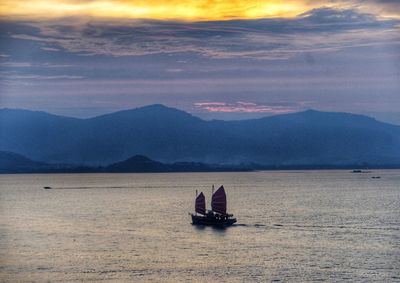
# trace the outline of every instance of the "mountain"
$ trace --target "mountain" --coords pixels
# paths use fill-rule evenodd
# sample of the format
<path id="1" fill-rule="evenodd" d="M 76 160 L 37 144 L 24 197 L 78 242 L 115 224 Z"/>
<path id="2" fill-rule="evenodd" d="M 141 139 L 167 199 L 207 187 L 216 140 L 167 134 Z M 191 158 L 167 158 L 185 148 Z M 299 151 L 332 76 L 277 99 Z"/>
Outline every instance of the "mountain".
<path id="1" fill-rule="evenodd" d="M 136 155 L 126 160 L 112 164 L 106 167 L 106 172 L 166 172 L 171 171 L 170 167 L 166 164 L 161 163 L 150 159 L 144 156 L 140 155 Z"/>
<path id="2" fill-rule="evenodd" d="M 86 166 L 63 164 L 50 164 L 31 160 L 21 155 L 10 152 L 4 152 L 0 151 L 0 173 L 129 173 L 140 173 L 175 172 L 221 172 L 244 171 L 249 171 L 252 169 L 241 166 L 229 166 L 211 165 L 195 162 L 179 162 L 170 164 L 158 162 L 141 155 L 136 155 L 127 159 L 104 167 L 96 166 Z"/>
<path id="3" fill-rule="evenodd" d="M 143 155 L 155 160 L 170 164 L 184 160 L 211 164 L 245 164 L 255 163 L 267 165 L 358 164 L 366 163 L 375 164 L 400 164 L 400 127 L 380 122 L 365 116 L 352 114 L 309 111 L 241 121 L 206 121 L 179 110 L 159 105 L 152 105 L 145 107 L 118 112 L 87 119 L 78 119 L 59 116 L 41 112 L 4 109 L 0 110 L 0 150 L 18 153 L 35 160 L 51 163 L 62 163 L 94 165 L 105 165 L 137 155 Z"/>
<path id="4" fill-rule="evenodd" d="M 29 159 L 21 155 L 15 153 L 9 152 L 0 151 L 0 173 L 11 172 L 15 173 L 22 172 L 30 172 L 34 171 L 38 169 L 46 169 L 48 165 L 46 163 L 38 162 Z"/>
<path id="5" fill-rule="evenodd" d="M 210 172 L 214 171 L 218 172 L 223 171 L 248 171 L 249 169 L 241 167 L 232 167 L 226 166 L 208 165 L 203 163 L 195 162 L 177 162 L 169 164 L 170 163 L 162 163 L 151 159 L 145 156 L 139 155 L 135 155 L 129 159 L 106 166 L 104 169 L 105 172 L 137 172 L 141 173 L 150 172 Z"/>

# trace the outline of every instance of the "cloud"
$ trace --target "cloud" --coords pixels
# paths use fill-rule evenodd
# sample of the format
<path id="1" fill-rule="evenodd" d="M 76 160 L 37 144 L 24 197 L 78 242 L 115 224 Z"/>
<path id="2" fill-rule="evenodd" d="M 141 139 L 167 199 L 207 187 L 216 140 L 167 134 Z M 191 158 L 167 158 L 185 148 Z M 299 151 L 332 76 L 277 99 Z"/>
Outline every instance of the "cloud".
<path id="1" fill-rule="evenodd" d="M 99 19 L 69 18 L 49 20 L 0 21 L 0 54 L 5 54 L 0 59 L 0 83 L 2 104 L 29 107 L 29 103 L 38 107 L 69 107 L 90 107 L 96 108 L 94 101 L 103 100 L 102 111 L 108 107 L 113 110 L 155 103 L 160 103 L 192 110 L 210 117 L 230 117 L 259 116 L 270 113 L 310 108 L 339 111 L 396 110 L 399 104 L 400 52 L 399 20 L 379 17 L 352 9 L 325 8 L 309 10 L 294 18 L 194 22 L 147 20 L 113 20 L 103 21 Z M 316 101 L 313 105 L 301 106 L 300 101 Z"/>
<path id="2" fill-rule="evenodd" d="M 20 68 L 24 68 L 31 67 L 32 65 L 31 63 L 27 62 L 2 62 L 1 64 L 0 62 L 0 66 L 3 67 Z"/>
<path id="3" fill-rule="evenodd" d="M 60 50 L 81 55 L 136 56 L 143 56 L 155 54 L 172 54 L 195 53 L 204 57 L 225 59 L 232 58 L 286 59 L 300 53 L 309 52 L 329 52 L 352 47 L 384 44 L 399 41 L 399 20 L 379 19 L 370 14 L 358 13 L 353 10 L 338 10 L 329 8 L 313 9 L 293 19 L 275 19 L 241 20 L 210 22 L 180 22 L 145 20 L 104 22 L 100 21 L 78 22 L 65 20 L 58 22 L 31 22 L 29 32 L 24 33 L 19 30 L 10 34 L 13 39 L 32 41 L 42 43 L 42 49 L 51 51 Z"/>
<path id="4" fill-rule="evenodd" d="M 166 72 L 171 73 L 180 73 L 184 71 L 183 69 L 179 68 L 170 68 L 166 69 Z"/>
<path id="5" fill-rule="evenodd" d="M 243 19 L 267 17 L 287 16 L 294 16 L 302 12 L 316 6 L 304 0 L 288 0 L 284 1 L 270 0 L 251 0 L 247 1 L 235 0 L 139 0 L 132 1 L 126 0 L 98 0 L 88 1 L 66 0 L 48 0 L 44 1 L 40 0 L 21 1 L 15 0 L 4 0 L 0 2 L 0 15 L 7 16 L 30 18 L 44 18 L 74 16 L 84 16 L 114 18 L 134 18 L 157 19 L 202 20 L 222 20 L 239 18 Z"/>
<path id="6" fill-rule="evenodd" d="M 277 105 L 259 104 L 248 102 L 239 101 L 235 103 L 215 102 L 198 102 L 193 104 L 197 109 L 209 112 L 236 113 L 265 113 L 276 114 L 293 112 L 298 110 L 297 108 L 286 105 Z"/>
<path id="7" fill-rule="evenodd" d="M 46 75 L 26 74 L 22 74 L 6 72 L 2 72 L 1 74 L 0 72 L 0 78 L 6 80 L 57 80 L 75 80 L 82 79 L 85 77 L 80 76 L 60 75 Z"/>
<path id="8" fill-rule="evenodd" d="M 198 103 L 194 103 L 195 106 L 201 108 L 207 107 L 211 107 L 226 106 L 226 103 L 224 102 L 196 102 Z"/>
<path id="9" fill-rule="evenodd" d="M 15 69 L 16 68 L 28 68 L 32 67 L 37 68 L 67 68 L 72 66 L 73 65 L 63 64 L 54 64 L 46 62 L 44 63 L 38 63 L 22 62 L 9 61 L 5 62 L 0 62 L 0 67 L 7 68 Z"/>
<path id="10" fill-rule="evenodd" d="M 36 0 L 25 1 L 10 0 L 1 0 L 0 5 L 0 16 L 27 19 L 42 19 L 70 17 L 87 17 L 98 18 L 131 19 L 175 20 L 196 21 L 269 18 L 278 17 L 293 17 L 306 11 L 312 9 L 320 8 L 325 6 L 333 8 L 345 9 L 351 7 L 357 7 L 362 10 L 382 15 L 390 15 L 399 16 L 400 6 L 399 1 L 395 0 L 273 0 L 184 0 L 110 0 Z"/>
<path id="11" fill-rule="evenodd" d="M 41 49 L 45 51 L 49 51 L 54 52 L 60 51 L 60 49 L 49 47 L 42 47 Z"/>
<path id="12" fill-rule="evenodd" d="M 400 17 L 400 1 L 396 0 L 359 0 L 356 2 L 360 5 L 364 5 L 367 7 L 369 6 L 376 9 L 374 10 L 389 15 Z"/>

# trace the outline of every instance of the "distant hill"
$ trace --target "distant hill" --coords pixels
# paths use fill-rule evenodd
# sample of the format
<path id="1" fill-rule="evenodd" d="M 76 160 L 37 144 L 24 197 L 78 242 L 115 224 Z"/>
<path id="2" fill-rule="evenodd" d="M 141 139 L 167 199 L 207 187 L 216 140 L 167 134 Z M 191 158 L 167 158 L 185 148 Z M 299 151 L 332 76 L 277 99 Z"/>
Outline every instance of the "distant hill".
<path id="1" fill-rule="evenodd" d="M 10 152 L 6 152 L 0 151 L 0 173 L 11 172 L 15 173 L 24 172 L 29 172 L 34 171 L 40 169 L 44 169 L 48 167 L 47 163 L 37 162 L 29 159 L 21 155 Z"/>
<path id="2" fill-rule="evenodd" d="M 150 159 L 144 156 L 140 155 L 136 155 L 126 160 L 112 164 L 106 167 L 105 170 L 109 172 L 166 172 L 171 171 L 170 166 Z"/>
<path id="3" fill-rule="evenodd" d="M 17 153 L 42 162 L 96 165 L 104 165 L 117 162 L 136 155 L 143 155 L 160 162 L 170 164 L 181 161 L 198 162 L 209 164 L 262 164 L 268 166 L 286 166 L 324 164 L 336 165 L 369 163 L 374 164 L 400 164 L 400 127 L 380 122 L 365 116 L 343 113 L 318 112 L 313 110 L 296 113 L 242 121 L 205 121 L 179 110 L 159 105 L 152 105 L 145 107 L 108 114 L 89 119 L 78 119 L 59 116 L 41 112 L 4 109 L 0 110 L 0 150 Z M 141 160 L 137 158 L 115 166 L 133 166 Z"/>
<path id="4" fill-rule="evenodd" d="M 136 155 L 126 160 L 109 165 L 104 168 L 104 172 L 135 172 L 139 173 L 152 172 L 199 172 L 222 171 L 245 171 L 250 170 L 242 167 L 226 166 L 210 165 L 202 163 L 194 162 L 187 162 L 165 163 L 158 162 L 141 155 Z"/>
<path id="5" fill-rule="evenodd" d="M 33 161 L 18 154 L 0 151 L 0 173 L 146 173 L 169 172 L 195 172 L 248 171 L 248 168 L 233 166 L 227 166 L 209 165 L 201 163 L 191 162 L 181 162 L 169 164 L 158 162 L 141 155 L 134 156 L 126 160 L 103 167 L 97 166 L 86 166 L 62 164 L 51 164 Z"/>

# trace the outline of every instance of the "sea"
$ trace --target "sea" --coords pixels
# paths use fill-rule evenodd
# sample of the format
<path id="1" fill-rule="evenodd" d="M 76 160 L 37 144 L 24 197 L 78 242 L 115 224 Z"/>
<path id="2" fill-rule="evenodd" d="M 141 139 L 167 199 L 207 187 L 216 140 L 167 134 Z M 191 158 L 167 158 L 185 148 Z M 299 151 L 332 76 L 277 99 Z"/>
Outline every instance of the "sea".
<path id="1" fill-rule="evenodd" d="M 374 170 L 364 173 L 352 173 L 348 170 L 328 170 L 324 171 L 270 171 L 235 173 L 103 174 L 30 174 L 0 175 L 0 282 L 258 282 L 400 282 L 400 170 Z M 228 211 L 237 217 L 237 224 L 226 229 L 192 226 L 189 213 L 193 212 L 196 190 L 204 193 L 209 208 L 212 186 L 224 185 L 228 200 Z M 43 186 L 53 187 L 46 191 Z"/>

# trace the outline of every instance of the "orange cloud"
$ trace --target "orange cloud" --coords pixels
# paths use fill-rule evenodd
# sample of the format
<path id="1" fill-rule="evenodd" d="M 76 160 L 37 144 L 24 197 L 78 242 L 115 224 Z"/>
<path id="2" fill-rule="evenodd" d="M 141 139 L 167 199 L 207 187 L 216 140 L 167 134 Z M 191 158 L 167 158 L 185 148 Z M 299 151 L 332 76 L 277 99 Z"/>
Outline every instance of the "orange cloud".
<path id="1" fill-rule="evenodd" d="M 364 12 L 378 14 L 382 16 L 400 17 L 400 5 L 392 0 L 338 0 L 334 1 L 328 0 L 235 0 L 121 0 L 31 0 L 27 1 L 15 0 L 0 0 L 0 17 L 38 19 L 44 19 L 74 16 L 85 17 L 127 19 L 147 19 L 193 21 L 204 21 L 242 19 L 273 18 L 280 17 L 287 18 L 294 17 L 311 9 L 326 7 L 331 7 L 343 9 L 348 8 L 357 8 Z"/>
<path id="2" fill-rule="evenodd" d="M 249 1 L 227 0 L 172 0 L 168 1 L 152 0 L 138 0 L 134 1 L 116 0 L 89 0 L 84 1 L 70 0 L 32 0 L 28 1 L 12 0 L 4 0 L 0 2 L 0 16 L 38 18 L 49 18 L 71 16 L 87 16 L 113 18 L 137 18 L 167 20 L 218 20 L 241 19 L 250 19 L 268 17 L 293 17 L 315 6 L 308 1 L 292 0 L 253 0 Z"/>

